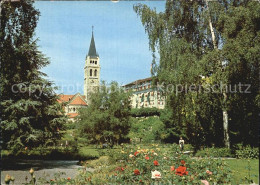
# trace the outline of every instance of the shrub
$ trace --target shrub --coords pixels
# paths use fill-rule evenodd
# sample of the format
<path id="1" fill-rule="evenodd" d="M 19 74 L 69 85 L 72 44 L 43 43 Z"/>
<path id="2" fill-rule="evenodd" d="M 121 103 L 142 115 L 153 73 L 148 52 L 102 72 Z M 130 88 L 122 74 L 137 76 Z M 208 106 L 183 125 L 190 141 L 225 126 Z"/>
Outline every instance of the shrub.
<path id="1" fill-rule="evenodd" d="M 200 157 L 234 157 L 234 155 L 232 154 L 230 149 L 226 148 L 217 148 L 211 147 L 213 148 L 207 148 L 200 150 L 196 152 L 195 156 Z"/>
<path id="2" fill-rule="evenodd" d="M 156 108 L 143 108 L 137 109 L 139 108 L 135 108 L 131 109 L 131 116 L 134 117 L 141 117 L 156 116 L 160 116 L 160 110 Z"/>
<path id="3" fill-rule="evenodd" d="M 248 159 L 246 158 L 253 159 L 258 159 L 259 155 L 259 148 L 253 148 L 248 145 L 249 146 L 244 147 L 241 145 L 237 145 L 238 148 L 235 152 L 236 158 L 242 159 L 243 158 Z"/>
<path id="4" fill-rule="evenodd" d="M 140 141 L 145 143 L 149 143 L 161 140 L 161 134 L 163 130 L 164 126 L 163 124 L 158 117 L 148 117 L 146 118 L 133 118 L 133 119 L 131 127 L 129 134 L 129 137 L 133 140 L 138 139 L 136 138 L 140 139 Z"/>

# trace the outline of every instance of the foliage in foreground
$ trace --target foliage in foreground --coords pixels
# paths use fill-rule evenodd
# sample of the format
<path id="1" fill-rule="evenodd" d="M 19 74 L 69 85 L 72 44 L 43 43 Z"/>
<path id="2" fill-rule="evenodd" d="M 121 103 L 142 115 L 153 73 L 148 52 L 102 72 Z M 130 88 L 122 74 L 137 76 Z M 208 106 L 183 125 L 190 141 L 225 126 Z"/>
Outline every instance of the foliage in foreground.
<path id="1" fill-rule="evenodd" d="M 201 184 L 202 182 L 217 183 L 217 184 L 230 183 L 231 179 L 231 173 L 224 160 L 212 160 L 212 158 L 196 159 L 192 159 L 191 156 L 181 153 L 178 148 L 178 144 L 170 148 L 164 148 L 157 145 L 151 145 L 145 148 L 130 146 L 122 146 L 121 151 L 114 153 L 108 153 L 116 161 L 112 161 L 108 166 L 104 161 L 101 165 L 97 166 L 94 173 L 89 172 L 84 169 L 82 169 L 77 177 L 73 179 L 66 179 L 49 182 L 54 184 L 60 182 L 72 184 L 151 184 L 155 183 L 172 184 Z"/>
<path id="2" fill-rule="evenodd" d="M 28 178 L 28 184 L 32 185 L 36 181 L 37 184 L 55 184 L 66 185 L 105 184 L 187 184 L 202 184 L 207 183 L 214 184 L 229 184 L 250 183 L 257 182 L 258 165 L 258 160 L 250 160 L 232 159 L 228 160 L 214 159 L 210 157 L 200 158 L 196 158 L 180 152 L 177 144 L 170 147 L 167 145 L 150 144 L 145 146 L 139 145 L 137 146 L 121 145 L 121 148 L 104 150 L 108 156 L 103 156 L 96 160 L 83 162 L 83 167 L 75 178 L 72 178 L 64 173 L 56 173 L 53 178 L 47 177 L 35 177 L 32 170 L 30 170 L 31 178 Z M 15 182 L 13 176 L 7 175 L 9 182 Z M 88 168 L 94 168 L 95 171 L 90 172 Z M 231 164 L 232 170 L 227 164 Z"/>

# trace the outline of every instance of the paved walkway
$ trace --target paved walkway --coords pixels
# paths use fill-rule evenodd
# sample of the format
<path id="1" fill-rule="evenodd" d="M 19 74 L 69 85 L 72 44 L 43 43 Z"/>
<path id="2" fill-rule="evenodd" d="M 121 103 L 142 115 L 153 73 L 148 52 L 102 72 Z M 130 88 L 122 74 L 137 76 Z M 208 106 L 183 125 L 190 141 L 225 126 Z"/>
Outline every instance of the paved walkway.
<path id="1" fill-rule="evenodd" d="M 35 175 L 37 180 L 40 177 L 44 177 L 48 180 L 49 180 L 54 178 L 54 174 L 60 172 L 64 172 L 65 174 L 60 176 L 67 178 L 67 177 L 71 177 L 71 178 L 75 177 L 78 171 L 78 169 L 83 168 L 76 163 L 79 161 L 71 161 L 51 160 L 47 161 L 41 160 L 20 160 L 18 161 L 4 161 L 2 165 L 3 167 L 2 171 L 1 172 L 1 185 L 5 184 L 4 181 L 6 174 L 8 174 L 15 177 L 15 185 L 21 185 L 26 182 L 25 178 L 27 177 L 29 182 L 31 178 L 29 171 L 31 167 L 35 170 Z M 94 170 L 90 168 L 86 170 L 92 171 Z"/>

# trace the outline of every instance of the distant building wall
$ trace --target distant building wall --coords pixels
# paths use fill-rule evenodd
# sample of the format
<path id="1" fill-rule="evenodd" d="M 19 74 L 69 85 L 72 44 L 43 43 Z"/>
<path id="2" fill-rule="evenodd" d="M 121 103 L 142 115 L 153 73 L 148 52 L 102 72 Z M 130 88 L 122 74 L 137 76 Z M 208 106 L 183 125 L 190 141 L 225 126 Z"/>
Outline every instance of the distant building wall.
<path id="1" fill-rule="evenodd" d="M 157 88 L 152 87 L 152 78 L 147 78 L 138 80 L 135 81 L 130 83 L 123 86 L 124 87 L 126 92 L 132 91 L 131 102 L 132 109 L 133 108 L 152 108 L 154 107 L 160 109 L 164 109 L 165 107 L 165 98 L 162 94 L 162 92 L 158 92 Z"/>

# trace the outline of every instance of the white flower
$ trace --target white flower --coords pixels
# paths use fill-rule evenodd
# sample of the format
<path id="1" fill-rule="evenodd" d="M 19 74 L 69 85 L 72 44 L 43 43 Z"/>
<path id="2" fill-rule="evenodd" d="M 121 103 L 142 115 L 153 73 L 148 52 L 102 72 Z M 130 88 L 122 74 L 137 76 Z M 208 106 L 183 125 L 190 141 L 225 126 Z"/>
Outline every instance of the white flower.
<path id="1" fill-rule="evenodd" d="M 156 171 L 151 171 L 152 175 L 151 179 L 152 178 L 153 179 L 157 179 L 161 178 L 161 173 L 159 171 L 155 170 Z"/>
<path id="2" fill-rule="evenodd" d="M 153 153 L 153 155 L 158 156 L 158 154 L 157 153 Z"/>
<path id="3" fill-rule="evenodd" d="M 129 157 L 131 158 L 135 155 L 132 154 L 130 154 Z"/>

